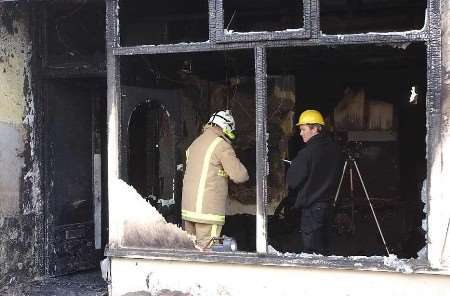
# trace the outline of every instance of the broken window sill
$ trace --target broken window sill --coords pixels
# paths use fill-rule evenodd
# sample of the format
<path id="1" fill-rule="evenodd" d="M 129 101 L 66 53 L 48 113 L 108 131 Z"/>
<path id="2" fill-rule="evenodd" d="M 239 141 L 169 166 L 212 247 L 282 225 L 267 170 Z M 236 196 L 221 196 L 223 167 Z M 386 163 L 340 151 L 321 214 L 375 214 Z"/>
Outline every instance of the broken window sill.
<path id="1" fill-rule="evenodd" d="M 399 259 L 393 255 L 389 257 L 374 256 L 370 257 L 356 256 L 352 257 L 328 256 L 305 254 L 270 254 L 264 255 L 255 253 L 239 252 L 229 253 L 207 252 L 203 252 L 187 250 L 154 249 L 117 248 L 110 249 L 105 249 L 105 256 L 112 257 L 135 259 L 159 260 L 193 262 L 208 262 L 213 263 L 236 264 L 271 266 L 303 267 L 314 268 L 324 268 L 367 271 L 374 271 L 395 272 L 409 274 L 429 274 L 450 275 L 449 270 L 435 270 L 430 268 L 427 262 L 422 259 Z"/>

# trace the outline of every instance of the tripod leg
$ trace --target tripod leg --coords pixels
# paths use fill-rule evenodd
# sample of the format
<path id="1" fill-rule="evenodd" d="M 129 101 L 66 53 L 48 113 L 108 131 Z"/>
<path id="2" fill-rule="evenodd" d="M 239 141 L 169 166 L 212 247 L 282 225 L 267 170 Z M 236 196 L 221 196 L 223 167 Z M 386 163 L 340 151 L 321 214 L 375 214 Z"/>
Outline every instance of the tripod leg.
<path id="1" fill-rule="evenodd" d="M 346 160 L 343 168 L 339 184 L 337 190 L 334 200 L 333 205 L 333 207 L 335 207 L 337 199 L 339 195 L 342 183 L 345 173 L 346 168 L 348 164 L 348 160 Z"/>
<path id="2" fill-rule="evenodd" d="M 373 207 L 371 202 L 367 191 L 360 172 L 356 162 L 357 161 L 353 160 L 353 163 L 355 167 L 357 172 L 362 186 L 366 197 L 368 201 L 371 211 L 377 226 L 379 233 L 381 237 L 386 250 L 388 256 L 390 255 L 386 242 L 376 215 Z"/>
<path id="3" fill-rule="evenodd" d="M 355 231 L 354 213 L 355 213 L 354 206 L 354 191 L 353 174 L 353 170 L 351 164 L 349 167 L 350 188 L 351 209 L 351 231 L 353 235 L 355 234 L 356 230 Z"/>

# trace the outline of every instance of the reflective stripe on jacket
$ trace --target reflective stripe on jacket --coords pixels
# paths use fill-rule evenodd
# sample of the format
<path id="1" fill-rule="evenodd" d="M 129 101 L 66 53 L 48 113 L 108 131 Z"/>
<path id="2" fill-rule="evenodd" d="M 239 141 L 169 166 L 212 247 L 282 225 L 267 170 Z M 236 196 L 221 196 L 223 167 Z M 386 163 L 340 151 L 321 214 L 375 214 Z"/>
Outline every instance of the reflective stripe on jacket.
<path id="1" fill-rule="evenodd" d="M 224 138 L 221 130 L 215 127 L 207 127 L 204 131 L 190 146 L 186 152 L 186 169 L 183 181 L 182 206 L 182 219 L 190 221 L 200 223 L 224 225 L 225 219 L 225 209 L 226 199 L 228 195 L 228 178 L 237 183 L 242 183 L 247 181 L 249 177 L 246 169 L 237 157 L 234 150 L 229 142 Z"/>

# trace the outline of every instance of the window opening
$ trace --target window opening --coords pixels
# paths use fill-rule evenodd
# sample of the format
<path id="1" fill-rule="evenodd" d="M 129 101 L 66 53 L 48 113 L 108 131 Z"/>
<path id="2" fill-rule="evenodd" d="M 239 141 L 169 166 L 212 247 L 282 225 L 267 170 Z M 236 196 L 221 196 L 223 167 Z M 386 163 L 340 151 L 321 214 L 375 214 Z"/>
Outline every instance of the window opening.
<path id="1" fill-rule="evenodd" d="M 294 110 L 283 115 L 291 117 L 291 123 L 282 127 L 269 125 L 269 186 L 276 186 L 281 174 L 275 174 L 273 170 L 287 164 L 296 150 L 302 143 L 281 133 L 292 128 L 292 123 L 302 110 L 318 104 L 326 115 L 334 138 L 344 150 L 352 143 L 361 148 L 357 151 L 359 164 L 366 182 L 370 193 L 374 200 L 376 210 L 381 212 L 381 222 L 383 229 L 388 225 L 387 238 L 391 252 L 403 258 L 417 257 L 417 252 L 425 245 L 422 227 L 423 205 L 420 199 L 422 183 L 426 176 L 425 143 L 425 101 L 422 97 L 426 89 L 426 48 L 423 44 L 413 43 L 398 48 L 389 46 L 353 46 L 347 45 L 334 48 L 319 46 L 299 48 L 278 48 L 269 50 L 268 92 L 270 97 L 279 92 L 271 79 L 284 81 L 285 86 L 293 79 L 295 85 L 286 87 L 295 93 Z M 122 62 L 122 85 L 138 87 L 161 87 L 179 92 L 179 77 L 168 73 L 191 75 L 203 67 L 204 80 L 208 81 L 208 91 L 207 111 L 210 107 L 210 84 L 223 74 L 215 66 L 210 68 L 210 57 L 217 53 L 162 54 L 136 57 L 121 57 Z M 365 242 L 358 241 L 356 229 L 366 230 L 370 228 L 376 233 L 376 228 L 362 204 L 350 198 L 348 188 L 343 193 L 333 231 L 337 249 L 329 251 L 333 254 L 346 256 L 357 255 L 384 255 L 384 247 L 375 233 Z M 356 23 L 330 25 L 335 18 L 344 23 L 344 19 L 337 16 L 339 4 L 323 3 L 321 3 L 321 30 L 327 34 L 343 33 L 394 32 L 422 29 L 426 3 L 418 2 L 412 5 L 423 8 L 411 26 L 403 20 L 397 20 L 398 13 L 388 17 L 396 20 L 385 21 L 383 14 L 379 26 L 365 20 L 365 15 L 358 12 L 365 10 L 372 11 L 379 10 L 380 14 L 393 7 L 372 1 L 351 3 L 351 14 Z M 276 214 L 277 201 L 281 201 L 282 197 L 275 198 L 269 189 L 269 243 L 280 251 L 296 252 L 302 249 L 295 240 L 284 240 L 283 231 L 277 233 L 277 228 L 290 229 Z M 255 39 L 249 34 L 227 34 L 223 40 L 217 30 L 218 42 L 224 41 L 228 42 L 273 39 L 290 39 L 295 37 L 283 38 L 283 32 L 268 34 Z M 224 29 L 229 29 L 234 22 L 237 14 L 237 9 L 229 9 L 227 1 L 223 1 L 225 18 L 221 20 Z M 411 84 L 416 87 L 417 104 L 410 104 Z M 239 77 L 225 80 L 230 85 L 246 79 L 245 74 Z M 240 61 L 240 72 L 245 73 L 245 58 Z M 162 49 L 170 52 L 180 48 L 167 46 Z M 268 98 L 269 107 L 268 116 L 275 109 Z M 194 60 L 199 56 L 207 57 L 199 64 Z M 405 8 L 406 1 L 396 1 L 399 7 Z M 277 131 L 280 142 L 270 139 Z M 411 133 L 411 125 L 415 125 L 419 133 Z M 155 60 L 170 56 L 171 61 Z M 330 85 L 325 89 L 322 84 L 321 79 Z M 132 49 L 125 49 L 122 54 L 130 54 Z M 319 44 L 327 39 L 317 36 Z M 287 151 L 281 147 L 287 141 Z M 408 149 L 409 143 L 413 143 L 414 149 Z M 224 46 L 231 48 L 235 46 L 231 43 Z M 385 176 L 378 181 L 374 176 Z M 282 191 L 274 194 L 283 195 L 287 193 Z M 363 34 L 358 42 L 364 42 Z M 348 177 L 344 177 L 344 184 L 348 182 Z M 348 248 L 351 235 L 352 246 Z M 226 107 L 231 105 L 226 98 Z M 143 48 L 143 53 L 150 48 Z M 195 107 L 204 108 L 201 104 Z M 403 224 L 397 223 L 399 218 Z"/>
<path id="2" fill-rule="evenodd" d="M 320 24 L 322 32 L 326 34 L 360 33 L 373 32 L 386 32 L 415 30 L 419 30 L 424 26 L 425 12 L 427 5 L 427 1 L 423 0 L 392 0 L 388 1 L 382 0 L 370 0 L 366 1 L 354 0 L 350 1 L 320 0 Z"/>
<path id="3" fill-rule="evenodd" d="M 223 0 L 224 18 L 224 29 L 228 31 L 241 32 L 262 32 L 266 31 L 270 32 L 277 31 L 281 31 L 289 29 L 299 29 L 303 27 L 303 2 L 298 0 L 258 1 L 251 0 L 249 1 Z"/>
<path id="4" fill-rule="evenodd" d="M 425 141 L 425 100 L 418 95 L 417 104 L 410 104 L 411 85 L 415 85 L 420 95 L 426 90 L 426 53 L 424 44 L 413 44 L 405 49 L 382 46 L 344 46 L 337 48 L 322 47 L 308 48 L 281 48 L 268 50 L 268 76 L 282 75 L 289 78 L 284 93 L 288 103 L 293 105 L 290 121 L 287 111 L 285 124 L 270 124 L 271 116 L 278 108 L 270 103 L 270 97 L 279 90 L 272 84 L 268 83 L 269 110 L 268 120 L 269 135 L 269 155 L 270 166 L 289 166 L 282 159 L 292 160 L 304 144 L 294 126 L 299 114 L 306 109 L 319 109 L 325 117 L 329 132 L 344 152 L 350 151 L 354 154 L 386 240 L 390 252 L 402 258 L 417 258 L 417 253 L 425 244 L 425 234 L 421 227 L 424 216 L 421 195 L 422 184 L 426 176 Z M 345 175 L 329 232 L 329 254 L 347 256 L 362 256 L 385 255 L 386 251 L 382 242 L 362 188 L 354 170 L 354 197 L 351 197 L 349 174 Z M 296 253 L 302 250 L 302 243 L 299 237 L 299 215 L 294 211 L 283 211 L 270 213 L 268 243 L 279 251 Z M 278 155 L 281 145 L 289 147 L 284 154 Z M 269 181 L 277 177 L 274 171 L 270 171 Z"/>
<path id="5" fill-rule="evenodd" d="M 46 66 L 51 69 L 55 69 L 74 68 L 85 71 L 91 69 L 105 68 L 105 35 L 104 31 L 105 25 L 105 16 L 104 18 L 105 5 L 100 2 L 76 1 L 65 1 L 61 3 L 54 1 L 50 4 L 46 4 L 46 25 L 47 51 L 46 62 Z"/>
<path id="6" fill-rule="evenodd" d="M 253 57 L 253 50 L 230 51 L 186 54 L 164 54 L 144 56 L 122 57 L 121 62 L 123 98 L 122 105 L 122 123 L 126 123 L 131 113 L 128 135 L 129 143 L 122 155 L 127 155 L 129 163 L 125 165 L 128 171 L 124 176 L 127 182 L 131 185 L 158 210 L 167 220 L 181 227 L 181 205 L 183 177 L 185 167 L 186 151 L 191 144 L 202 132 L 212 113 L 221 110 L 231 110 L 236 123 L 236 138 L 233 143 L 236 154 L 247 170 L 250 177 L 249 181 L 243 184 L 235 184 L 229 180 L 228 197 L 226 204 L 225 223 L 222 229 L 222 234 L 236 238 L 239 251 L 255 251 L 255 244 L 256 164 L 255 149 L 255 87 Z M 156 201 L 163 199 L 161 188 L 161 176 L 165 166 L 176 175 L 173 184 L 163 186 L 168 188 L 173 185 L 174 203 L 163 208 Z M 167 129 L 163 127 L 164 121 L 159 116 L 167 111 L 170 115 L 170 120 L 173 124 L 171 141 L 164 146 L 158 140 Z M 136 108 L 135 103 L 145 101 Z M 166 157 L 160 154 L 167 150 Z M 166 162 L 172 156 L 174 161 Z M 165 165 L 160 164 L 162 160 L 166 161 Z M 164 104 L 165 112 L 160 108 Z"/>
<path id="7" fill-rule="evenodd" d="M 190 1 L 177 0 L 163 1 L 129 0 L 122 0 L 119 4 L 119 18 L 121 41 L 121 46 L 132 46 L 148 44 L 156 45 L 161 44 L 169 44 L 185 42 L 196 42 L 207 41 L 209 38 L 208 0 Z"/>

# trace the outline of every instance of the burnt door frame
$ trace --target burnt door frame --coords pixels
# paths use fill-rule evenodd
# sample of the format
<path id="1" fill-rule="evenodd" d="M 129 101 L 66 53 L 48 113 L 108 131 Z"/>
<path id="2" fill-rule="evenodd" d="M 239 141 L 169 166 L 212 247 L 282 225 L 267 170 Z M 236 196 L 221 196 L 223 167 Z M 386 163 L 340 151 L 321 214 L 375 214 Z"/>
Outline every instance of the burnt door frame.
<path id="1" fill-rule="evenodd" d="M 40 186 L 42 194 L 42 208 L 43 216 L 39 227 L 38 240 L 39 246 L 38 257 L 39 270 L 42 275 L 62 275 L 66 272 L 55 272 L 54 268 L 56 260 L 55 251 L 55 223 L 53 215 L 54 207 L 51 197 L 52 173 L 50 165 L 50 157 L 48 127 L 49 112 L 48 108 L 47 83 L 52 83 L 61 79 L 65 79 L 71 83 L 77 80 L 96 81 L 97 85 L 103 83 L 102 92 L 99 88 L 91 90 L 90 97 L 99 96 L 101 100 L 106 94 L 106 72 L 104 61 L 88 61 L 89 65 L 85 62 L 66 64 L 49 64 L 48 26 L 47 21 L 49 17 L 47 11 L 49 3 L 45 1 L 34 1 L 30 4 L 31 10 L 31 20 L 33 25 L 31 31 L 33 44 L 31 65 L 33 77 L 33 83 L 32 87 L 35 95 L 36 118 L 38 127 L 37 134 L 37 149 L 40 158 L 39 165 L 42 175 Z M 104 120 L 104 124 L 101 139 L 101 147 L 94 147 L 93 130 L 94 126 L 90 124 L 91 135 L 87 135 L 91 141 L 91 153 L 90 157 L 91 169 L 91 191 L 92 201 L 94 197 L 93 170 L 95 148 L 100 148 L 101 158 L 100 162 L 101 170 L 100 174 L 101 206 L 101 240 L 95 242 L 95 220 L 93 220 L 93 238 L 92 243 L 95 249 L 95 244 L 100 245 L 102 249 L 96 251 L 96 256 L 90 267 L 98 267 L 98 257 L 106 244 L 108 239 L 107 178 L 106 118 L 106 110 L 103 110 L 105 119 L 101 115 L 98 120 Z M 85 231 L 80 227 L 73 227 L 68 232 L 68 236 L 76 236 Z M 92 103 L 90 117 L 93 124 L 95 107 Z M 77 268 L 70 270 L 66 268 L 67 272 L 74 272 L 81 269 Z M 91 214 L 94 216 L 94 207 Z"/>
<path id="2" fill-rule="evenodd" d="M 56 88 L 68 83 L 73 83 L 72 79 L 63 82 L 52 80 L 43 82 L 42 86 L 43 90 L 43 101 L 45 113 L 44 128 L 45 137 L 43 150 L 44 152 L 44 164 L 43 168 L 45 173 L 44 188 L 45 195 L 44 198 L 46 204 L 45 209 L 46 239 L 46 263 L 45 265 L 46 273 L 50 275 L 61 275 L 69 273 L 93 268 L 97 266 L 95 246 L 95 232 L 94 234 L 95 223 L 94 218 L 93 163 L 92 136 L 92 104 L 93 96 L 89 89 L 84 89 L 80 91 L 88 94 L 86 100 L 89 100 L 89 112 L 87 115 L 89 118 L 89 133 L 85 135 L 86 139 L 89 143 L 85 148 L 89 150 L 90 157 L 85 161 L 90 163 L 90 169 L 88 175 L 89 183 L 86 188 L 89 192 L 89 196 L 88 201 L 92 202 L 88 213 L 89 217 L 86 221 L 80 221 L 73 223 L 57 225 L 57 210 L 65 207 L 57 204 L 58 195 L 62 192 L 55 192 L 56 189 L 60 172 L 56 172 L 58 164 L 56 164 L 56 155 L 64 151 L 55 151 L 54 141 L 60 134 L 53 137 L 52 133 L 51 110 L 50 88 Z M 72 180 L 67 180 L 67 186 L 71 185 Z M 63 133 L 68 131 L 63 128 L 59 132 Z M 57 84 L 57 87 L 50 84 Z M 66 100 L 69 98 L 60 97 Z M 70 217 L 70 213 L 65 213 Z"/>

